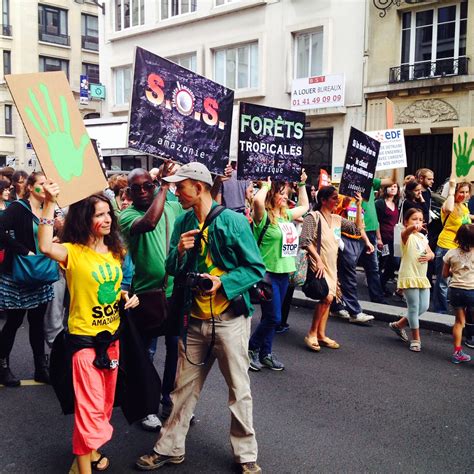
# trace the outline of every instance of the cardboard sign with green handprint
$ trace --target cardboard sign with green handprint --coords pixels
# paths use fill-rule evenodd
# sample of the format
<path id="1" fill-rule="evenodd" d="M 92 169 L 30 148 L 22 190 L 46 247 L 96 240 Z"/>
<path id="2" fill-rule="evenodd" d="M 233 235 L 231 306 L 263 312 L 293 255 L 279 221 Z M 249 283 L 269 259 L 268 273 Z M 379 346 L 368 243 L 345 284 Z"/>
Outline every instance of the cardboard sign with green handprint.
<path id="1" fill-rule="evenodd" d="M 452 177 L 455 177 L 457 182 L 468 181 L 474 181 L 474 127 L 453 128 L 453 142 L 452 165 Z"/>
<path id="2" fill-rule="evenodd" d="M 87 132 L 69 84 L 63 71 L 42 73 L 7 75 L 5 78 L 18 111 L 43 170 L 46 176 L 59 184 L 61 190 L 58 200 L 60 206 L 65 207 L 90 195 L 104 190 L 107 184 L 97 156 Z"/>

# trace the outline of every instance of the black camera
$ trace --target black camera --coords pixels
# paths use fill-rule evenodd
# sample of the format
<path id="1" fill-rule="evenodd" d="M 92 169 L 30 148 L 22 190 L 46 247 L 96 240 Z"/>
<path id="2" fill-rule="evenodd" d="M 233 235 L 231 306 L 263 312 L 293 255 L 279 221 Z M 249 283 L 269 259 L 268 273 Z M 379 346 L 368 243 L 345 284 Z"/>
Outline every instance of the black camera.
<path id="1" fill-rule="evenodd" d="M 193 272 L 187 272 L 184 282 L 184 286 L 188 287 L 195 290 L 208 291 L 212 289 L 213 285 L 213 281 L 199 273 Z"/>

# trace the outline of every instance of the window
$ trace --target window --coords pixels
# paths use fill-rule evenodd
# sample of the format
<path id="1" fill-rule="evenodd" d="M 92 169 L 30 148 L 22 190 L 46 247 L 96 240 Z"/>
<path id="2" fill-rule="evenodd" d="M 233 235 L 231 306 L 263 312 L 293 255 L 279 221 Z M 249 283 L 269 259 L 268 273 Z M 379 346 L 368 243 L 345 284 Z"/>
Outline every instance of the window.
<path id="1" fill-rule="evenodd" d="M 44 5 L 39 5 L 39 39 L 46 42 L 64 45 L 69 45 L 69 41 L 67 21 L 67 11 L 57 8 Z"/>
<path id="2" fill-rule="evenodd" d="M 84 75 L 88 76 L 89 83 L 97 84 L 100 83 L 99 76 L 99 65 L 96 64 L 82 63 L 82 75 Z"/>
<path id="3" fill-rule="evenodd" d="M 215 51 L 215 64 L 214 77 L 216 81 L 232 89 L 253 88 L 258 87 L 258 42 Z"/>
<path id="4" fill-rule="evenodd" d="M 10 0 L 1 0 L 2 2 L 2 35 L 6 36 L 10 36 L 12 35 L 11 31 L 10 18 Z"/>
<path id="5" fill-rule="evenodd" d="M 39 68 L 40 72 L 60 71 L 64 71 L 67 77 L 69 78 L 69 61 L 62 59 L 40 56 L 39 61 Z"/>
<path id="6" fill-rule="evenodd" d="M 404 12 L 402 18 L 402 36 L 400 80 L 407 80 L 467 73 L 466 42 L 467 20 L 467 1 L 454 5 L 438 7 L 433 9 L 414 12 Z"/>
<path id="7" fill-rule="evenodd" d="M 216 6 L 220 6 L 225 4 L 232 3 L 239 1 L 241 0 L 216 0 L 215 2 Z"/>
<path id="8" fill-rule="evenodd" d="M 160 0 L 161 4 L 161 19 L 164 20 L 172 17 L 181 15 L 193 12 L 195 12 L 197 7 L 197 0 Z"/>
<path id="9" fill-rule="evenodd" d="M 12 135 L 13 133 L 12 120 L 12 105 L 6 105 L 4 106 L 5 118 L 5 135 Z"/>
<path id="10" fill-rule="evenodd" d="M 177 64 L 194 72 L 196 72 L 196 53 L 191 53 L 189 54 L 185 54 L 166 58 L 173 62 Z"/>
<path id="11" fill-rule="evenodd" d="M 115 31 L 120 31 L 132 27 L 144 24 L 145 14 L 145 0 L 114 0 L 115 12 Z"/>
<path id="12" fill-rule="evenodd" d="M 116 68 L 114 71 L 115 98 L 115 105 L 125 105 L 129 103 L 131 91 L 131 67 L 123 67 L 121 68 Z"/>
<path id="13" fill-rule="evenodd" d="M 8 74 L 11 74 L 11 51 L 7 50 L 4 50 L 3 53 L 3 70 L 4 76 Z"/>
<path id="14" fill-rule="evenodd" d="M 82 14 L 81 20 L 82 22 L 82 48 L 91 50 L 98 51 L 98 39 L 99 35 L 98 26 L 98 17 L 90 15 Z"/>
<path id="15" fill-rule="evenodd" d="M 298 34 L 295 35 L 295 67 L 294 76 L 296 79 L 300 78 L 304 78 L 322 75 L 323 41 L 323 30 L 319 30 L 314 32 Z"/>

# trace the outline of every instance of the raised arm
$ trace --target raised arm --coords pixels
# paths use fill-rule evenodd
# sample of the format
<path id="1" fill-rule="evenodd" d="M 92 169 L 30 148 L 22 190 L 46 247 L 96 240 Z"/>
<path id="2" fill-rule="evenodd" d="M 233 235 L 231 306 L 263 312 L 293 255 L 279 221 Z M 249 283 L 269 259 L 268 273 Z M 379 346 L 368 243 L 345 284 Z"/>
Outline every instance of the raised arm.
<path id="1" fill-rule="evenodd" d="M 66 265 L 68 256 L 68 250 L 64 245 L 53 242 L 54 210 L 57 197 L 59 194 L 59 186 L 50 180 L 48 180 L 44 185 L 45 196 L 45 201 L 43 206 L 42 215 L 40 219 L 38 231 L 38 245 L 41 252 L 50 258 Z"/>
<path id="2" fill-rule="evenodd" d="M 451 178 L 449 181 L 449 185 L 448 196 L 445 202 L 443 203 L 442 208 L 443 211 L 448 214 L 452 212 L 454 210 L 455 200 L 456 183 L 455 179 Z"/>
<path id="3" fill-rule="evenodd" d="M 257 226 L 261 221 L 265 212 L 265 200 L 268 192 L 271 188 L 271 178 L 269 177 L 266 181 L 262 183 L 261 187 L 254 197 L 253 204 L 253 218 Z"/>
<path id="4" fill-rule="evenodd" d="M 307 194 L 306 188 L 306 184 L 307 176 L 303 168 L 300 180 L 298 184 L 298 202 L 296 207 L 292 210 L 292 214 L 293 220 L 295 220 L 301 217 L 308 212 L 309 208 L 309 200 Z"/>

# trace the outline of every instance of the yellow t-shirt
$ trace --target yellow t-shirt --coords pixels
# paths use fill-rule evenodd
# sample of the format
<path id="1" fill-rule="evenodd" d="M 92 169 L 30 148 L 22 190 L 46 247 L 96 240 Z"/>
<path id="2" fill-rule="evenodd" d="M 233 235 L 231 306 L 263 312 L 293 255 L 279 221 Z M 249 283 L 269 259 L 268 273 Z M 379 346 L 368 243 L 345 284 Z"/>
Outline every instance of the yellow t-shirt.
<path id="1" fill-rule="evenodd" d="M 456 234 L 460 226 L 464 224 L 470 224 L 471 222 L 468 206 L 464 203 L 460 205 L 455 203 L 455 208 L 449 215 L 447 219 L 446 218 L 447 213 L 441 210 L 441 216 L 442 222 L 446 221 L 445 225 L 438 238 L 437 245 L 440 247 L 447 249 L 452 249 L 457 248 L 457 244 L 454 242 Z"/>
<path id="2" fill-rule="evenodd" d="M 221 287 L 212 298 L 207 295 L 202 295 L 198 292 L 195 293 L 194 301 L 191 312 L 192 316 L 199 319 L 211 319 L 211 303 L 212 305 L 212 314 L 215 316 L 221 314 L 226 310 L 230 303 Z M 221 276 L 227 272 L 217 267 L 212 260 L 210 250 L 207 243 L 208 241 L 208 228 L 206 228 L 201 239 L 201 247 L 198 256 L 198 272 L 217 276 Z M 198 226 L 202 228 L 203 224 Z"/>
<path id="3" fill-rule="evenodd" d="M 113 334 L 118 328 L 120 323 L 119 314 L 119 303 L 121 296 L 122 269 L 120 261 L 114 257 L 111 252 L 104 254 L 98 253 L 86 246 L 78 244 L 65 243 L 68 253 L 67 265 L 62 267 L 65 269 L 67 283 L 70 294 L 70 308 L 68 326 L 70 334 L 89 336 L 94 336 L 103 331 L 107 330 Z"/>
<path id="4" fill-rule="evenodd" d="M 420 288 L 430 288 L 431 286 L 427 276 L 427 262 L 423 263 L 418 261 L 419 257 L 426 253 L 426 249 L 428 242 L 426 236 L 420 233 L 413 233 L 409 235 L 406 245 L 401 242 L 402 255 L 400 267 L 398 275 L 397 286 L 399 289 Z"/>

